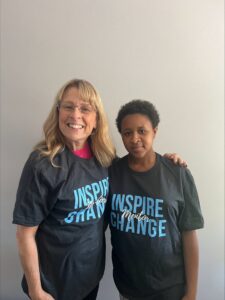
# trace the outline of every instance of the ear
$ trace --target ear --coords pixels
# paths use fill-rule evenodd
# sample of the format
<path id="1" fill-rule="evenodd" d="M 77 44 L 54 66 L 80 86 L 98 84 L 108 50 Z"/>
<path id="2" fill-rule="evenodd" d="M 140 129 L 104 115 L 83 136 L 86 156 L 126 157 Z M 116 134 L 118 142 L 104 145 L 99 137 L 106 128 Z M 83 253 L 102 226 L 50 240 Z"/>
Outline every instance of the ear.
<path id="1" fill-rule="evenodd" d="M 158 127 L 154 127 L 156 128 L 153 128 L 154 135 L 154 139 L 156 135 L 158 130 Z"/>

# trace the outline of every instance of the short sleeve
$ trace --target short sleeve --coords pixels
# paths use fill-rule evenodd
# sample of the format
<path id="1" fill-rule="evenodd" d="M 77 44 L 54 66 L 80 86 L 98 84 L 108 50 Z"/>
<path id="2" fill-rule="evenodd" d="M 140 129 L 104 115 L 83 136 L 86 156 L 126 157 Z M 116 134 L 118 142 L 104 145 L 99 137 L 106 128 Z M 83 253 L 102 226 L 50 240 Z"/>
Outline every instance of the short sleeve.
<path id="1" fill-rule="evenodd" d="M 181 231 L 192 230 L 203 228 L 204 224 L 204 222 L 201 210 L 198 194 L 194 180 L 194 179 L 190 171 L 186 168 L 181 168 L 181 173 L 182 187 L 184 200 L 184 204 L 181 210 L 181 212 L 179 222 L 179 227 Z"/>
<path id="2" fill-rule="evenodd" d="M 13 213 L 13 223 L 28 226 L 35 226 L 40 224 L 46 217 L 48 215 L 54 204 L 54 201 L 50 195 L 50 190 L 45 174 L 39 166 L 40 161 L 36 158 L 31 155 L 26 163 L 22 172 L 18 188 L 16 197 L 16 201 Z"/>

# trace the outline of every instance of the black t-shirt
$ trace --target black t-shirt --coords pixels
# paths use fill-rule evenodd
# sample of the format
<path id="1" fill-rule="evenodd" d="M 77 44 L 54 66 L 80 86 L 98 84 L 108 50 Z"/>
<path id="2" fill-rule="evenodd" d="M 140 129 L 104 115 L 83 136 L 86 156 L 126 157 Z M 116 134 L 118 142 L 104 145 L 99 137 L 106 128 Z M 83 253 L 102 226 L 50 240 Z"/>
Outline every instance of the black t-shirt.
<path id="1" fill-rule="evenodd" d="M 130 299 L 134 297 L 138 299 L 151 299 L 151 296 L 156 295 L 162 291 L 185 283 L 185 275 L 182 248 L 181 231 L 192 230 L 203 227 L 203 219 L 201 213 L 197 191 L 194 182 L 193 178 L 189 170 L 175 165 L 167 159 L 157 153 L 155 166 L 146 172 L 136 172 L 130 169 L 128 165 L 128 156 L 124 157 L 110 167 L 109 174 L 110 190 L 109 194 L 108 209 L 109 213 L 112 245 L 113 272 L 115 283 L 121 294 Z"/>
<path id="2" fill-rule="evenodd" d="M 55 157 L 54 163 L 60 167 L 53 167 L 47 157 L 41 158 L 37 152 L 32 152 L 24 167 L 17 192 L 17 197 L 13 217 L 13 223 L 28 226 L 35 226 L 39 225 L 36 237 L 39 257 L 41 278 L 43 289 L 48 292 L 57 300 L 79 300 L 84 298 L 99 282 L 104 272 L 105 258 L 104 221 L 103 217 L 109 188 L 108 183 L 108 172 L 106 168 L 102 168 L 95 158 L 87 159 L 83 159 L 73 155 L 67 148 Z M 23 278 L 23 289 L 27 294 L 27 286 L 25 278 Z"/>

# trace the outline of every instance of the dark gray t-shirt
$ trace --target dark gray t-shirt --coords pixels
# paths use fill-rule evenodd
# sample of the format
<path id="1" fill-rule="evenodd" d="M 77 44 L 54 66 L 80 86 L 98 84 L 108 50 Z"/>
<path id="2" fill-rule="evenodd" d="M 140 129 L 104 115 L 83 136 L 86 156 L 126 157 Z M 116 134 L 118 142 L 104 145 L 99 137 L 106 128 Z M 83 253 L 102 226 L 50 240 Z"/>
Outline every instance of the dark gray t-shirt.
<path id="1" fill-rule="evenodd" d="M 13 217 L 13 223 L 28 226 L 35 226 L 39 225 L 36 238 L 39 256 L 41 278 L 43 289 L 50 293 L 57 300 L 79 300 L 84 298 L 99 282 L 104 272 L 105 258 L 105 248 L 103 218 L 108 191 L 108 173 L 107 169 L 101 167 L 95 158 L 85 160 L 74 155 L 66 148 L 64 151 L 57 155 L 54 161 L 59 167 L 53 167 L 48 158 L 40 158 L 37 152 L 33 152 L 26 163 L 22 173 L 17 193 L 17 197 Z M 24 277 L 22 285 L 24 290 L 27 294 L 27 285 Z"/>
<path id="2" fill-rule="evenodd" d="M 188 169 L 177 166 L 167 159 L 157 154 L 156 164 L 149 171 L 143 172 L 136 172 L 130 169 L 128 165 L 128 156 L 124 157 L 112 165 L 109 171 L 110 184 L 109 205 L 109 213 L 112 245 L 113 271 L 115 282 L 121 294 L 129 298 L 151 299 L 151 296 L 156 295 L 162 291 L 178 285 L 185 283 L 185 277 L 183 257 L 181 235 L 182 231 L 197 229 L 203 227 L 203 221 L 197 192 L 192 175 Z"/>

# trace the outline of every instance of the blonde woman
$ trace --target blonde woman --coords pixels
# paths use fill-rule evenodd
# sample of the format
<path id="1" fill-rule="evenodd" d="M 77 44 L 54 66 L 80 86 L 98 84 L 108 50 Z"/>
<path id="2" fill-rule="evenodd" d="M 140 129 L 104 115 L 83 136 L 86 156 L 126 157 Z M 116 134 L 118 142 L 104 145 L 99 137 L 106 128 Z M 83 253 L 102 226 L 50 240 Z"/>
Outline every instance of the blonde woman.
<path id="1" fill-rule="evenodd" d="M 108 133 L 108 126 L 100 97 L 95 89 L 89 82 L 82 80 L 72 80 L 62 87 L 56 98 L 51 111 L 44 125 L 45 139 L 37 145 L 26 163 L 20 180 L 14 212 L 13 223 L 17 224 L 17 238 L 20 257 L 25 275 L 22 282 L 23 291 L 33 300 L 78 300 L 82 299 L 89 300 L 96 299 L 98 284 L 104 272 L 105 256 L 103 217 L 108 190 L 108 177 L 107 168 L 115 156 L 115 150 Z"/>

